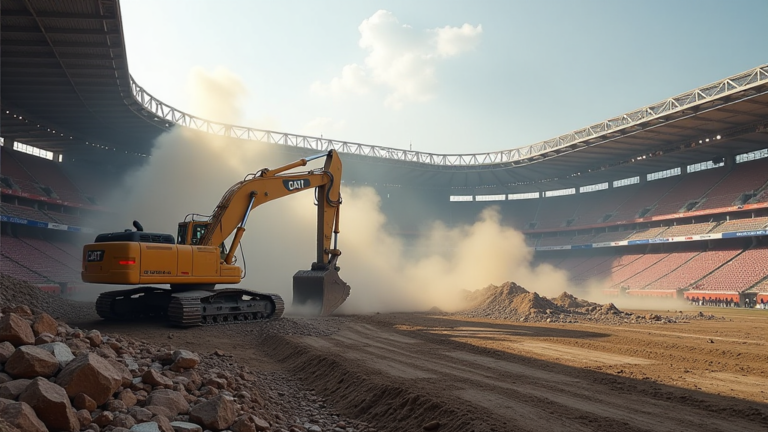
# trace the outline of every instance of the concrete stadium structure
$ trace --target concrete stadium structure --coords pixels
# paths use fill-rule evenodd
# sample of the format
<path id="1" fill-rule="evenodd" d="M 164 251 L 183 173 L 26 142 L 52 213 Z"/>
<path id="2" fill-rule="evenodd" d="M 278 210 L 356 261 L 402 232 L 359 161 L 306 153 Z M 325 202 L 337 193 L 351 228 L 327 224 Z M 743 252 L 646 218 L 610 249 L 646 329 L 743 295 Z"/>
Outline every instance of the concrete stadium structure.
<path id="1" fill-rule="evenodd" d="M 157 137 L 173 127 L 184 127 L 271 147 L 286 154 L 306 155 L 333 148 L 344 154 L 346 181 L 368 184 L 390 197 L 381 207 L 403 234 L 416 233 L 431 220 L 440 219 L 449 224 L 471 223 L 487 205 L 499 206 L 505 223 L 526 232 L 529 245 L 537 249 L 537 259 L 571 270 L 574 279 L 609 278 L 612 291 L 680 295 L 684 292 L 717 291 L 735 275 L 749 274 L 731 295 L 743 302 L 746 294 L 756 299 L 768 291 L 768 270 L 757 269 L 765 251 L 768 199 L 768 65 L 764 65 L 552 139 L 523 147 L 478 154 L 435 154 L 216 123 L 179 110 L 154 97 L 130 76 L 118 0 L 10 0 L 2 2 L 2 89 L 1 112 L 3 149 L 3 259 L 17 271 L 45 286 L 73 284 L 77 268 L 78 252 L 66 246 L 68 233 L 88 231 L 89 214 L 102 211 L 99 195 L 110 193 L 102 186 L 116 183 L 125 174 L 148 161 Z M 52 160 L 43 166 L 31 156 L 11 149 L 17 142 L 45 150 Z M 52 272 L 42 263 L 51 257 L 59 269 Z M 91 180 L 98 177 L 101 190 Z"/>

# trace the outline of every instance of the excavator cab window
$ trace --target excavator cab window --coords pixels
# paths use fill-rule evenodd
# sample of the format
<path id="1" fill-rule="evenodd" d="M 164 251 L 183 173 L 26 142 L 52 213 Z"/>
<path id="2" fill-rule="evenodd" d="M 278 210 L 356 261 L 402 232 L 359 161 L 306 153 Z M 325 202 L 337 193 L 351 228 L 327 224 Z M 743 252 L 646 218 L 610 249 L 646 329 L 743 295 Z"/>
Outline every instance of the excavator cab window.
<path id="1" fill-rule="evenodd" d="M 191 244 L 195 245 L 199 245 L 206 232 L 207 224 L 194 224 L 192 229 L 192 233 Z"/>
<path id="2" fill-rule="evenodd" d="M 186 244 L 187 230 L 187 224 L 183 223 L 184 224 L 179 224 L 177 234 L 177 244 Z"/>

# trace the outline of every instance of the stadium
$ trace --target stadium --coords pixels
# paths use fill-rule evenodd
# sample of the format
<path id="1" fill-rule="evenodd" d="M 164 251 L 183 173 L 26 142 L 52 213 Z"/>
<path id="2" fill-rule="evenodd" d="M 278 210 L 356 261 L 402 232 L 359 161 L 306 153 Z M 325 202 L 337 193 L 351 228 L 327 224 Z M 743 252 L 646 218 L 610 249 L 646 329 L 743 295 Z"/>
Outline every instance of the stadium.
<path id="1" fill-rule="evenodd" d="M 473 154 L 436 154 L 217 123 L 179 110 L 153 96 L 130 76 L 118 0 L 81 1 L 4 0 L 2 4 L 2 144 L 1 169 L 2 273 L 37 286 L 40 290 L 66 297 L 89 289 L 81 280 L 82 245 L 91 241 L 112 213 L 108 197 L 127 175 L 143 166 L 152 155 L 156 138 L 176 127 L 265 146 L 289 160 L 335 149 L 345 161 L 345 183 L 366 184 L 388 198 L 380 207 L 401 238 L 417 238 L 425 229 L 425 221 L 440 220 L 449 227 L 472 224 L 487 207 L 498 208 L 503 225 L 522 232 L 536 264 L 546 264 L 567 271 L 575 287 L 601 279 L 600 294 L 609 299 L 667 298 L 692 305 L 760 309 L 768 302 L 768 133 L 768 65 L 761 65 L 696 89 L 680 89 L 680 94 L 542 142 L 512 149 Z M 695 397 L 731 408 L 749 399 L 750 406 L 736 430 L 756 430 L 765 425 L 765 397 L 726 392 L 727 402 L 708 399 L 715 390 L 709 387 Z M 642 430 L 643 420 L 620 422 L 605 412 L 592 412 L 608 430 Z M 487 400 L 479 404 L 496 415 L 515 406 Z M 568 406 L 568 402 L 542 393 L 537 396 Z M 680 402 L 686 411 L 695 414 L 696 403 Z M 347 415 L 343 400 L 327 396 Z M 466 419 L 455 430 L 478 425 Z M 323 389 L 315 370 L 313 388 Z M 723 424 L 713 423 L 703 430 L 718 430 Z M 738 411 L 724 411 L 723 418 L 738 415 Z M 758 369 L 741 364 L 751 376 Z M 446 420 L 455 413 L 439 411 Z M 358 416 L 375 425 L 374 417 Z M 747 357 L 760 357 L 751 350 Z"/>

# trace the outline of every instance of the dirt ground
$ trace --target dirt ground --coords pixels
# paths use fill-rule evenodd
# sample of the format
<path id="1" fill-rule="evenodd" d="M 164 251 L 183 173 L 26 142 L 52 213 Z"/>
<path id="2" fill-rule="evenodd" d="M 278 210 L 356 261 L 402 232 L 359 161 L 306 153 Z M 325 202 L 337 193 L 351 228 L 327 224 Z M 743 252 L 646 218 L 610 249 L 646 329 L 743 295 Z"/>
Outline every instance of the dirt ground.
<path id="1" fill-rule="evenodd" d="M 218 349 L 232 353 L 237 361 L 255 370 L 285 372 L 324 397 L 330 407 L 347 417 L 364 421 L 384 431 L 420 430 L 431 421 L 440 421 L 442 431 L 768 431 L 768 311 L 735 309 L 699 308 L 727 319 L 653 325 L 545 324 L 461 318 L 443 314 L 401 313 L 309 319 L 283 318 L 283 326 L 297 320 L 306 331 L 282 331 L 280 325 L 260 323 L 179 330 L 153 324 L 89 322 L 82 326 L 130 335 L 158 344 L 185 345 L 205 353 Z"/>

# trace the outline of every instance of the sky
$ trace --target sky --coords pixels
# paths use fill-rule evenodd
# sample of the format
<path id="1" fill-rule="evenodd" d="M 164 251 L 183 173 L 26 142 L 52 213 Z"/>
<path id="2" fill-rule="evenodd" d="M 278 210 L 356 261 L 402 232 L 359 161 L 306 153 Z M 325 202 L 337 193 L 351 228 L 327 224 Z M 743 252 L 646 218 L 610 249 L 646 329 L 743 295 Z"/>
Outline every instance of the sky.
<path id="1" fill-rule="evenodd" d="M 708 0 L 642 1 L 595 0 L 547 1 L 473 1 L 437 0 L 376 2 L 356 0 L 303 1 L 221 0 L 122 0 L 121 9 L 129 68 L 135 80 L 150 93 L 178 109 L 199 115 L 190 96 L 189 80 L 201 71 L 240 78 L 242 87 L 230 90 L 241 93 L 242 125 L 284 132 L 443 154 L 487 152 L 521 147 L 561 135 L 767 63 L 768 0 Z"/>

